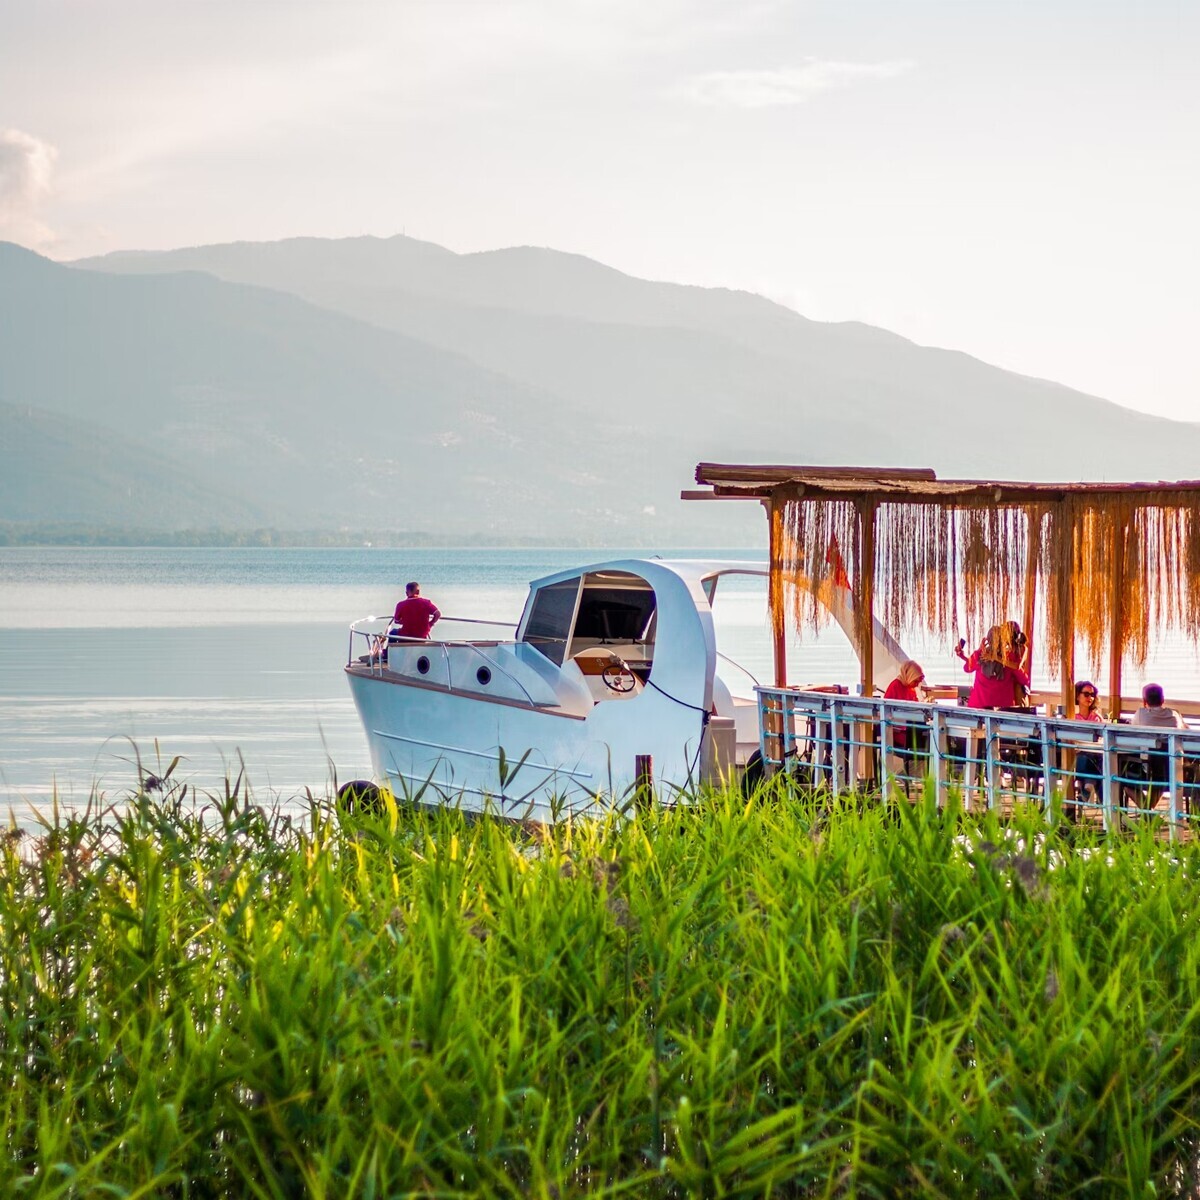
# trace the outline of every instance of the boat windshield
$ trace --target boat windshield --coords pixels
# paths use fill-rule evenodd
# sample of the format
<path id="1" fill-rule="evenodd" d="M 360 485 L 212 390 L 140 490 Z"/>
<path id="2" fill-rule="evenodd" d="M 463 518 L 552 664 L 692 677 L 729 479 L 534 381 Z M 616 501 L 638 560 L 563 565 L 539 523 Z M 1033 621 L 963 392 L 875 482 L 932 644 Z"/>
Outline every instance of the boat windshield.
<path id="1" fill-rule="evenodd" d="M 539 589 L 534 597 L 522 640 L 532 645 L 556 665 L 562 665 L 573 622 L 581 580 L 577 578 L 547 585 Z"/>
<path id="2" fill-rule="evenodd" d="M 542 586 L 532 597 L 521 640 L 534 646 L 559 667 L 567 656 L 597 645 L 642 645 L 651 640 L 656 607 L 654 590 L 643 578 L 626 572 L 607 571 L 591 573 Z"/>

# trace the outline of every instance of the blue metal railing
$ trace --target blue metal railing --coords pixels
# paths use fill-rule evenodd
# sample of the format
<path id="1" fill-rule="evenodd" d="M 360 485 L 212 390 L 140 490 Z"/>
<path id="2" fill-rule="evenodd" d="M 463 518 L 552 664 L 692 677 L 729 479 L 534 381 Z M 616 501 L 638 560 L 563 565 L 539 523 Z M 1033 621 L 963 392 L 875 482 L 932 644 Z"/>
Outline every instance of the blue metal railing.
<path id="1" fill-rule="evenodd" d="M 877 788 L 885 797 L 932 781 L 941 804 L 952 786 L 960 789 L 969 804 L 990 807 L 1016 802 L 1037 802 L 1048 810 L 1057 800 L 1069 818 L 1092 819 L 1098 815 L 1107 829 L 1129 814 L 1166 816 L 1172 834 L 1200 814 L 1200 731 L 1145 728 L 1118 724 L 1097 724 L 1016 711 L 974 709 L 945 705 L 850 696 L 833 692 L 757 687 L 761 752 L 768 770 L 785 770 L 811 786 L 827 788 L 834 793 Z"/>

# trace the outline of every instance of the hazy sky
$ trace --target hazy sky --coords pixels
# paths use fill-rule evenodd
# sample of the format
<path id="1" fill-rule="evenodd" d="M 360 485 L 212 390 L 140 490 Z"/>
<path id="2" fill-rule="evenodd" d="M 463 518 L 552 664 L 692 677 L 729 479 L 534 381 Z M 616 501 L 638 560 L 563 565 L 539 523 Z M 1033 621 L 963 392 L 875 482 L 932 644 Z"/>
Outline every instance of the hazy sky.
<path id="1" fill-rule="evenodd" d="M 0 235 L 61 259 L 125 248 L 163 248 L 240 239 L 406 233 L 462 251 L 531 243 L 581 253 L 642 277 L 757 290 L 820 320 L 858 319 L 1168 416 L 1200 420 L 1200 3 L 1195 0 L 818 0 L 787 3 L 656 0 L 430 0 L 0 0 Z"/>

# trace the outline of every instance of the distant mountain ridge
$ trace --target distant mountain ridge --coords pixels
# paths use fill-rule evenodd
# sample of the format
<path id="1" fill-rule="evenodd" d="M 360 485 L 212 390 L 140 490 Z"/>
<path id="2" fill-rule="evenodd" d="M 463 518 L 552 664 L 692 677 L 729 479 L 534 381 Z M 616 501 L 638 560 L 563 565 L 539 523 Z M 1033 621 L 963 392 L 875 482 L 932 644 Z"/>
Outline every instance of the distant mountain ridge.
<path id="1" fill-rule="evenodd" d="M 820 324 L 753 293 L 642 281 L 578 255 L 527 247 L 459 255 L 433 244 L 401 237 L 329 240 L 305 238 L 273 243 L 240 243 L 147 255 L 111 255 L 81 264 L 123 270 L 204 269 L 223 278 L 294 292 L 326 308 L 417 336 L 508 375 L 539 385 L 587 413 L 597 401 L 651 416 L 704 415 L 711 446 L 732 440 L 740 455 L 758 461 L 772 445 L 789 461 L 852 462 L 856 445 L 872 462 L 935 466 L 939 473 L 1040 478 L 1171 476 L 1194 471 L 1195 458 L 1171 445 L 1178 435 L 1193 449 L 1200 443 L 1200 427 L 1141 414 L 1051 382 L 1010 373 L 956 351 L 921 347 L 895 334 L 856 322 Z"/>
<path id="2" fill-rule="evenodd" d="M 148 473 L 169 464 L 169 484 L 147 489 L 155 523 L 166 529 L 223 523 L 303 528 L 423 528 L 444 536 L 546 537 L 603 542 L 725 541 L 747 530 L 761 537 L 761 519 L 729 512 L 741 506 L 680 504 L 699 459 L 933 466 L 940 474 L 1017 478 L 1177 478 L 1196 474 L 1200 426 L 1146 416 L 1052 383 L 1012 374 L 952 351 L 924 348 L 869 325 L 817 323 L 751 293 L 642 281 L 576 255 L 529 247 L 462 255 L 411 238 L 239 243 L 166 252 L 120 253 L 64 266 L 0 244 L 0 430 L 20 412 L 58 419 L 62 439 L 81 421 L 94 430 L 53 453 L 25 438 L 26 471 L 58 478 L 57 499 L 9 482 L 10 437 L 0 453 L 0 520 L 27 519 L 43 505 L 65 520 L 73 503 L 103 517 L 114 473 L 125 478 L 121 448 Z M 130 524 L 131 516 L 113 501 L 111 521 Z"/>
<path id="3" fill-rule="evenodd" d="M 564 516 L 592 517 L 592 497 L 550 451 L 556 402 L 435 347 L 312 306 L 292 295 L 222 281 L 200 272 L 145 277 L 81 271 L 10 251 L 0 256 L 0 404 L 56 417 L 63 437 L 76 441 L 43 467 L 63 493 L 55 519 L 69 519 L 73 510 L 103 512 L 82 499 L 96 489 L 88 471 L 105 472 L 114 456 L 89 435 L 94 426 L 129 440 L 148 469 L 161 460 L 184 467 L 193 502 L 169 489 L 142 514 L 143 526 L 211 525 L 218 514 L 238 525 L 272 523 L 284 528 L 379 528 L 392 519 L 401 528 L 430 528 L 450 537 L 490 530 L 500 537 L 529 512 L 557 504 Z M 0 483 L 0 520 L 29 507 Z M 546 463 L 537 473 L 525 469 L 530 458 Z"/>

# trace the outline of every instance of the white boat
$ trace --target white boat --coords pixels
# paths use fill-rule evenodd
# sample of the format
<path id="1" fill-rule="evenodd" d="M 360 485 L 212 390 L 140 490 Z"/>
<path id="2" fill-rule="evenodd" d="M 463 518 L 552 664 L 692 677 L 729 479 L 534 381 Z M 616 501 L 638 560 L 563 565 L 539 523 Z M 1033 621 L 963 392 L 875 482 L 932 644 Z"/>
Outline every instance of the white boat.
<path id="1" fill-rule="evenodd" d="M 744 562 L 676 561 L 629 559 L 565 570 L 533 582 L 514 638 L 503 640 L 387 639 L 385 622 L 369 617 L 352 625 L 346 674 L 369 744 L 375 778 L 400 798 L 543 820 L 624 802 L 650 771 L 656 797 L 669 804 L 691 785 L 735 779 L 761 747 L 755 680 L 718 652 L 711 609 L 724 575 L 766 576 L 766 569 Z M 875 661 L 899 664 L 905 654 L 876 623 Z M 847 592 L 831 598 L 832 614 L 849 630 L 852 617 Z"/>

